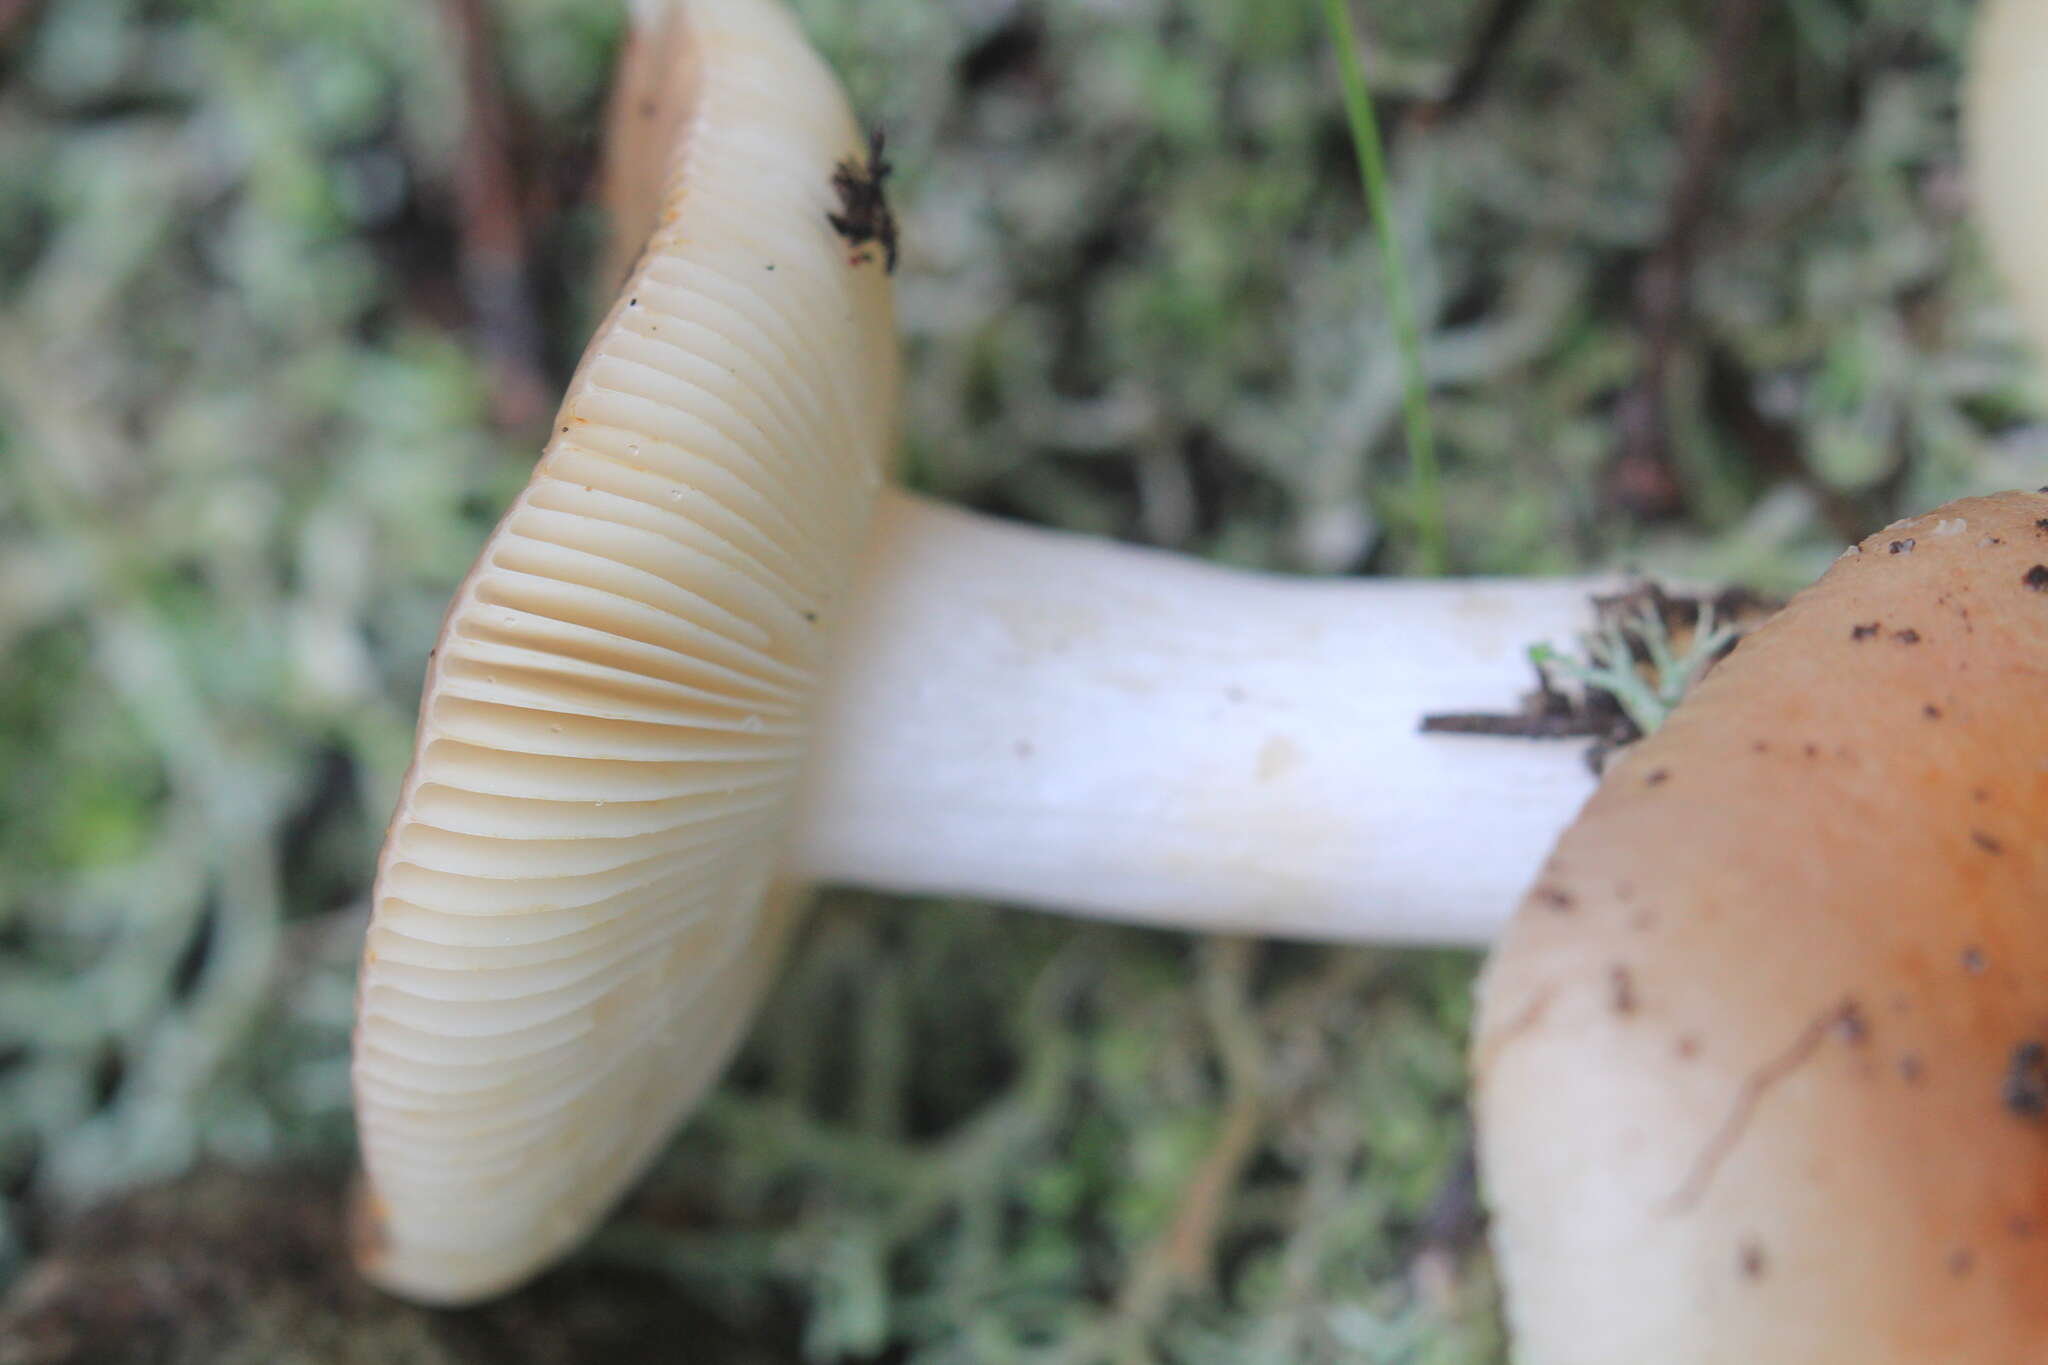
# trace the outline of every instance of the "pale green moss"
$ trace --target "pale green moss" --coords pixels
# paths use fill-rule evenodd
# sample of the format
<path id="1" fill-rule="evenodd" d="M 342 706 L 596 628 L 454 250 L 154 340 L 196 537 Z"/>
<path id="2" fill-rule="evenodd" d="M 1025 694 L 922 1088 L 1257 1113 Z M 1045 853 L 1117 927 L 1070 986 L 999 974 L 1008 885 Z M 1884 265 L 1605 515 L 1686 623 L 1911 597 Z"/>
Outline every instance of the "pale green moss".
<path id="1" fill-rule="evenodd" d="M 463 329 L 450 214 L 460 87 L 435 5 L 396 0 L 49 0 L 0 47 L 0 1034 L 0 1192 L 46 1208 L 217 1156 L 346 1158 L 349 970 L 369 866 L 408 748 L 422 659 L 452 584 L 530 463 L 536 434 L 492 432 L 489 379 Z M 590 1263 L 654 1265 L 776 1359 L 871 1353 L 920 1362 L 1498 1361 L 1487 1264 L 1459 1198 L 1469 957 L 1214 946 L 976 908 L 830 898 L 737 1071 Z M 1484 98 L 1458 119 L 1415 116 L 1456 67 L 1481 6 L 1353 2 L 1377 92 L 1431 390 L 1455 568 L 1536 573 L 1629 559 L 1691 578 L 1797 584 L 1840 548 L 1839 510 L 1868 525 L 2025 474 L 2042 387 L 1961 220 L 1954 127 L 1962 0 L 1810 0 L 1774 11 L 1750 59 L 1668 391 L 1687 513 L 1653 529 L 1629 525 L 1600 496 L 1615 398 L 1637 364 L 1629 281 L 1661 231 L 1681 109 L 1706 63 L 1710 6 L 1539 2 Z M 1274 568 L 1412 570 L 1418 511 L 1398 490 L 1401 390 L 1370 231 L 1316 7 L 1228 0 L 808 0 L 799 7 L 900 164 L 908 465 L 921 486 L 984 507 Z M 575 355 L 596 216 L 580 205 L 616 15 L 594 0 L 509 0 L 501 42 L 508 85 L 531 118 L 536 282 L 556 380 Z M 1799 487 L 1734 424 L 1710 377 L 1730 372 L 1812 472 Z"/>

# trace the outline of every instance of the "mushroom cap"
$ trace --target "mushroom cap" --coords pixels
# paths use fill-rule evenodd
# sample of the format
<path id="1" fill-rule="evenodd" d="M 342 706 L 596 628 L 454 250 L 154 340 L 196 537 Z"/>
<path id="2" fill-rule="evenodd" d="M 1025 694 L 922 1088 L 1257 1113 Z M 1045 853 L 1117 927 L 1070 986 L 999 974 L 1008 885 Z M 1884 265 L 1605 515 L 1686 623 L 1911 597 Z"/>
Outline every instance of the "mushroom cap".
<path id="1" fill-rule="evenodd" d="M 1524 1365 L 1703 1365 L 1707 1362 L 2001 1363 L 2048 1359 L 2048 845 L 2036 836 L 2048 815 L 2048 496 L 2015 493 L 1958 502 L 1870 537 L 1717 666 L 1661 730 L 1623 755 L 1560 842 L 1485 973 L 1474 1061 L 1481 1159 L 1518 1359 Z"/>
<path id="2" fill-rule="evenodd" d="M 837 168 L 864 153 L 858 127 L 834 78 L 773 0 L 638 3 L 615 113 L 615 159 L 660 170 L 661 195 L 621 209 L 652 232 L 579 367 L 532 480 L 499 525 L 451 606 L 426 678 L 415 755 L 382 851 L 360 978 L 353 1067 L 365 1176 L 358 1209 L 359 1259 L 370 1278 L 415 1299 L 458 1303 L 510 1288 L 584 1235 L 618 1197 L 720 1068 L 780 955 L 797 900 L 777 876 L 816 687 L 894 437 L 897 366 L 888 284 L 879 252 L 855 249 L 832 226 Z"/>
<path id="3" fill-rule="evenodd" d="M 1985 0 L 1978 9 L 1964 97 L 1964 142 L 1975 215 L 2036 346 L 2048 351 L 2048 262 L 2043 261 L 2039 236 L 2048 219 L 2048 158 L 2041 151 L 2048 134 L 2048 81 L 2041 77 L 2048 64 L 2048 5 L 2038 0 Z"/>

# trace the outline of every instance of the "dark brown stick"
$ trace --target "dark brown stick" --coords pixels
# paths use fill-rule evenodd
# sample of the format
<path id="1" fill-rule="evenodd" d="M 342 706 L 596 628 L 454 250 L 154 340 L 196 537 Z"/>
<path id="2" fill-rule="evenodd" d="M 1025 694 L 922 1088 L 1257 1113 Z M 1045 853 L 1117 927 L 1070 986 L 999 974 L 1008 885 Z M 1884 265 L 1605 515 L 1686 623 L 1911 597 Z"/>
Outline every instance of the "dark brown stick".
<path id="1" fill-rule="evenodd" d="M 1617 407 L 1618 454 L 1609 476 L 1609 496 L 1632 514 L 1647 520 L 1671 516 L 1682 510 L 1682 492 L 1672 465 L 1665 399 L 1672 358 L 1685 326 L 1687 297 L 1701 233 L 1729 148 L 1735 87 L 1741 63 L 1754 42 L 1763 11 L 1761 0 L 1720 0 L 1711 57 L 1693 93 L 1681 128 L 1679 170 L 1667 200 L 1663 236 L 1636 276 L 1633 297 L 1643 356 L 1637 377 Z"/>
<path id="2" fill-rule="evenodd" d="M 464 89 L 464 129 L 455 173 L 460 230 L 460 276 L 474 331 L 491 373 L 494 421 L 505 430 L 525 430 L 545 420 L 549 410 L 549 388 L 542 362 L 542 335 L 530 288 L 527 246 L 520 208 L 521 196 L 511 150 L 513 122 L 496 65 L 491 16 L 485 0 L 441 0 L 444 16 L 459 49 Z"/>

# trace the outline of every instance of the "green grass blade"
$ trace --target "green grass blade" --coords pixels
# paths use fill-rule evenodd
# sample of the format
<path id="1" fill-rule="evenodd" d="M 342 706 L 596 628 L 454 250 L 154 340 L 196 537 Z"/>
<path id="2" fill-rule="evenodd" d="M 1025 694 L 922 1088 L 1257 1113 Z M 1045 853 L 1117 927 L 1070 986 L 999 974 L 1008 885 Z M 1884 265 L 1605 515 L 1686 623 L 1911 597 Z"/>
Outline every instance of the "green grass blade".
<path id="1" fill-rule="evenodd" d="M 1335 44 L 1346 110 L 1370 213 L 1379 244 L 1387 296 L 1404 372 L 1404 422 L 1410 459 L 1410 494 L 1417 525 L 1419 559 L 1424 573 L 1434 575 L 1448 571 L 1448 535 L 1421 355 L 1420 333 L 1408 285 L 1408 276 L 1394 222 L 1380 134 L 1370 101 L 1346 0 L 1323 0 Z"/>

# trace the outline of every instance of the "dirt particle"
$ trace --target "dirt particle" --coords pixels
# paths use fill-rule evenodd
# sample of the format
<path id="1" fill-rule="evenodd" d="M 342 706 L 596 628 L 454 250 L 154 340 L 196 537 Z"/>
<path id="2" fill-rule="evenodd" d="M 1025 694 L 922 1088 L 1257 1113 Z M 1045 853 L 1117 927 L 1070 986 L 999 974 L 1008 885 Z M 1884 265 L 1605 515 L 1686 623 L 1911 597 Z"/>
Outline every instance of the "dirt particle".
<path id="1" fill-rule="evenodd" d="M 1916 542 L 1912 537 L 1906 539 L 1891 541 L 1888 547 L 1889 553 L 1895 555 L 1909 553 L 1914 549 Z"/>
<path id="2" fill-rule="evenodd" d="M 1972 789 L 1972 801 L 1977 804 L 1987 804 L 1990 799 L 1990 790 L 1986 787 L 1980 786 Z"/>
<path id="3" fill-rule="evenodd" d="M 1635 1014 L 1639 1006 L 1633 974 L 1626 965 L 1616 964 L 1609 970 L 1610 1006 L 1615 1014 L 1626 1017 Z"/>
<path id="4" fill-rule="evenodd" d="M 1675 1044 L 1676 1055 L 1682 1060 L 1692 1060 L 1697 1058 L 1701 1049 L 1700 1040 L 1694 1035 L 1680 1035 Z"/>
<path id="5" fill-rule="evenodd" d="M 1981 850 L 1994 856 L 2001 855 L 2004 851 L 2002 842 L 1994 836 L 1981 830 L 1972 829 L 1971 834 L 1972 842 Z"/>
<path id="6" fill-rule="evenodd" d="M 1916 1054 L 1906 1054 L 1899 1059 L 1898 1068 L 1901 1078 L 1909 1085 L 1917 1085 L 1924 1078 L 1925 1068 L 1923 1060 Z"/>
<path id="7" fill-rule="evenodd" d="M 1973 1271 L 1975 1263 L 1974 1253 L 1968 1248 L 1954 1248 L 1947 1258 L 1947 1268 L 1950 1274 L 1956 1277 L 1966 1277 Z"/>
<path id="8" fill-rule="evenodd" d="M 2022 582 L 2028 588 L 2035 591 L 2048 591 L 2048 565 L 2036 564 L 2023 576 Z"/>
<path id="9" fill-rule="evenodd" d="M 1475 1052 L 1472 1067 L 1473 1075 L 1482 1083 L 1501 1051 L 1539 1026 L 1555 997 L 1556 989 L 1554 984 L 1542 989 L 1524 1005 L 1507 1025 Z"/>
<path id="10" fill-rule="evenodd" d="M 1982 974 L 1986 970 L 1987 960 L 1981 948 L 1974 946 L 1967 946 L 1961 954 L 1961 964 L 1965 972 L 1972 975 Z"/>
<path id="11" fill-rule="evenodd" d="M 2007 1226 L 2011 1235 L 2017 1238 L 2027 1238 L 2033 1236 L 2038 1229 L 2038 1223 L 2032 1217 L 2017 1214 L 2009 1218 Z"/>
<path id="12" fill-rule="evenodd" d="M 1803 746 L 1804 755 L 1808 758 L 1817 758 L 1820 753 L 1819 745 L 1809 742 Z"/>
<path id="13" fill-rule="evenodd" d="M 1753 1282 L 1761 1280 L 1765 1276 L 1768 1266 L 1766 1253 L 1760 1243 L 1752 1240 L 1744 1242 L 1739 1249 L 1738 1262 L 1741 1275 L 1745 1280 Z"/>
<path id="14" fill-rule="evenodd" d="M 1860 1044 L 1868 1039 L 1869 1026 L 1860 1004 L 1851 1000 L 1845 1002 L 1837 1012 L 1834 1021 L 1834 1029 L 1839 1037 L 1850 1044 Z"/>
<path id="15" fill-rule="evenodd" d="M 1760 755 L 1770 753 L 1770 746 L 1767 741 L 1758 740 L 1754 742 L 1751 747 L 1753 752 Z"/>
<path id="16" fill-rule="evenodd" d="M 1921 642 L 1921 637 L 1917 630 L 1912 628 L 1906 628 L 1895 632 L 1893 636 L 1894 640 L 1901 644 L 1908 645 L 1916 645 Z"/>
<path id="17" fill-rule="evenodd" d="M 1941 718 L 1943 713 L 1939 707 L 1931 703 L 1926 703 L 1922 709 L 1922 715 L 1929 719 L 1936 720 Z"/>
<path id="18" fill-rule="evenodd" d="M 1533 902 L 1555 913 L 1568 913 L 1576 908 L 1576 898 L 1568 891 L 1552 885 L 1545 884 L 1537 887 L 1531 894 Z"/>
<path id="19" fill-rule="evenodd" d="M 1670 774 L 1669 770 L 1660 768 L 1653 771 L 1646 775 L 1645 782 L 1646 786 L 1654 787 L 1662 785 L 1669 780 Z"/>
<path id="20" fill-rule="evenodd" d="M 898 225 L 886 195 L 886 182 L 894 171 L 885 154 L 885 136 L 878 128 L 871 135 L 868 153 L 864 161 L 851 157 L 842 160 L 835 169 L 832 184 L 840 199 L 840 212 L 827 214 L 828 223 L 851 245 L 857 247 L 873 242 L 882 247 L 886 272 L 894 274 L 898 257 Z"/>
<path id="21" fill-rule="evenodd" d="M 1850 634 L 1851 640 L 1859 642 L 1873 638 L 1878 635 L 1881 629 L 1881 622 L 1871 622 L 1853 625 Z"/>
<path id="22" fill-rule="evenodd" d="M 2027 1040 L 2014 1045 L 2000 1088 L 2001 1100 L 2008 1112 L 2022 1118 L 2036 1118 L 2048 1111 L 2048 1046 L 2037 1040 Z"/>
<path id="23" fill-rule="evenodd" d="M 2037 520 L 2035 524 L 2037 529 L 2048 533 L 2048 518 L 2042 518 Z"/>

